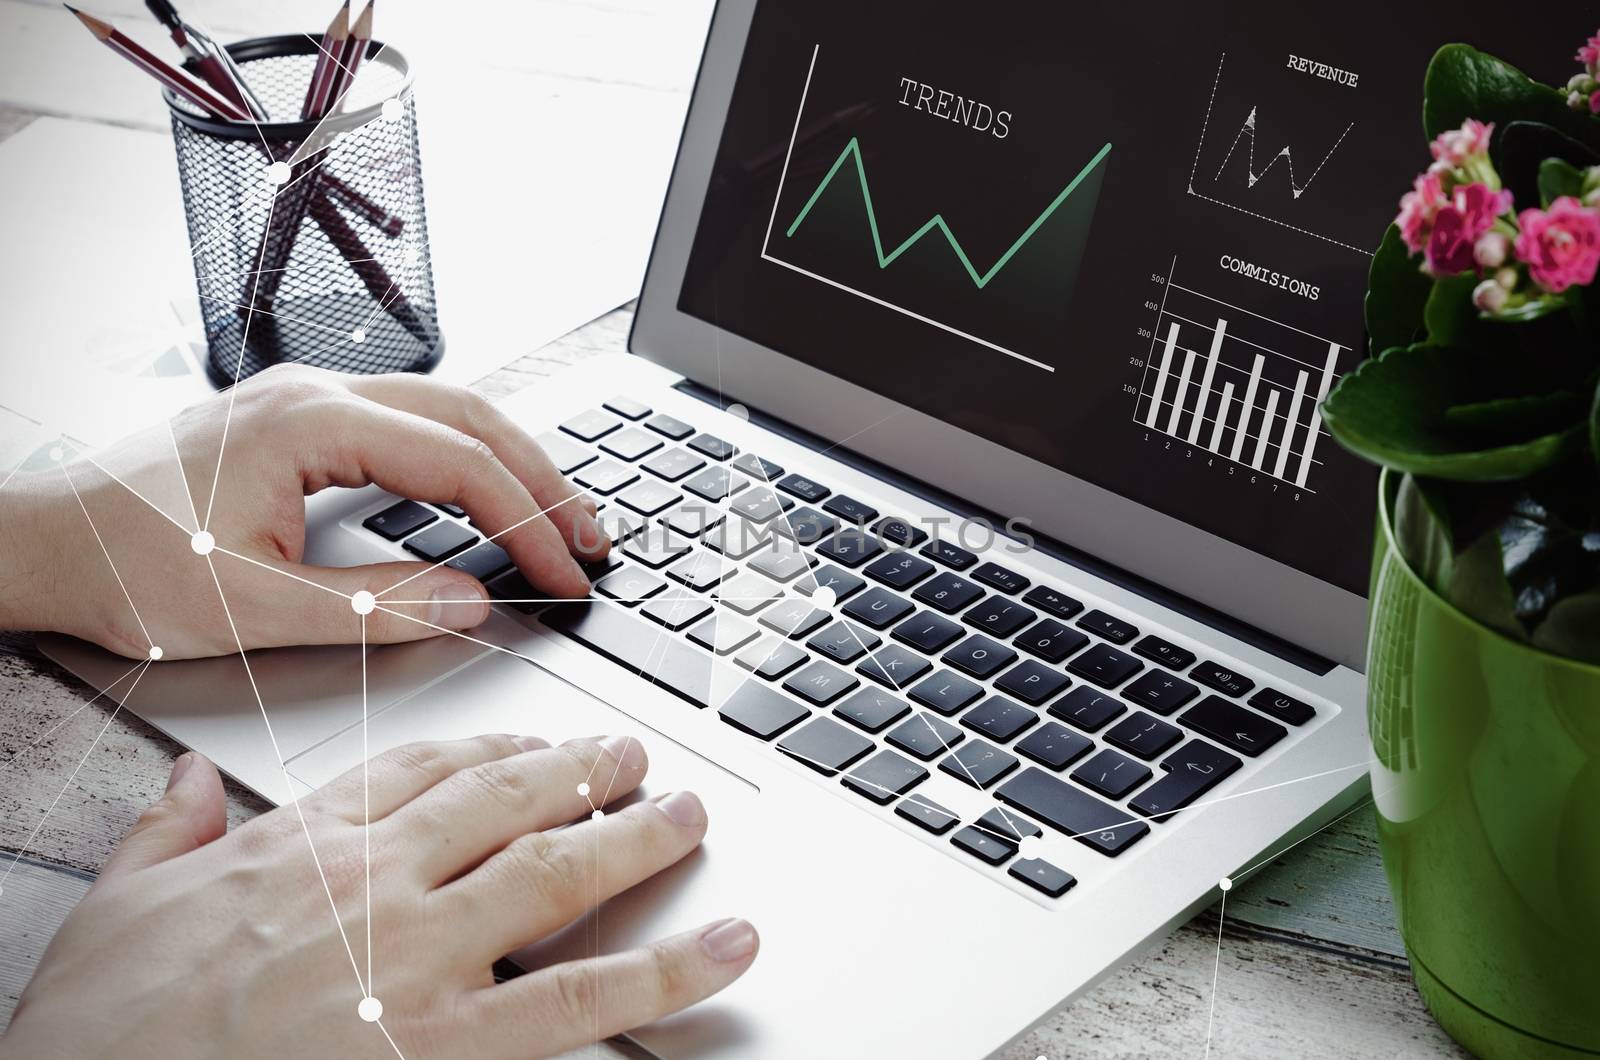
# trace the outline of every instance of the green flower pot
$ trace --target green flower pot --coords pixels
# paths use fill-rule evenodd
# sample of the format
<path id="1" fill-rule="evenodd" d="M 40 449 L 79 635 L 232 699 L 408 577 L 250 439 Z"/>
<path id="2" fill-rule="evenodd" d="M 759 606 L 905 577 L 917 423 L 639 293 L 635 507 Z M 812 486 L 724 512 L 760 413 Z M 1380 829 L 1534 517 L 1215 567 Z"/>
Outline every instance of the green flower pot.
<path id="1" fill-rule="evenodd" d="M 1440 1025 L 1465 1047 L 1484 1058 L 1600 1056 L 1600 668 L 1536 651 L 1469 618 L 1433 592 L 1410 568 L 1395 545 L 1390 514 L 1398 477 L 1385 473 L 1380 486 L 1380 513 L 1373 571 L 1368 669 L 1372 780 L 1383 858 L 1401 932 L 1419 991 Z"/>

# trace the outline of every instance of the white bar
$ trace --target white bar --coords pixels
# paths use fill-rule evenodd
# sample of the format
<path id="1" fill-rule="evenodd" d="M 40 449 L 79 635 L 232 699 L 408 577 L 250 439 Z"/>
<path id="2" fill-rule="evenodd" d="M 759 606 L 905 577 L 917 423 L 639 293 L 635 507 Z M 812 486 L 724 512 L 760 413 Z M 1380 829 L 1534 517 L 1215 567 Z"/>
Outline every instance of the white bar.
<path id="1" fill-rule="evenodd" d="M 1173 322 L 1170 326 L 1164 345 L 1150 406 L 1145 421 L 1147 427 L 1155 427 L 1159 413 L 1161 396 L 1164 390 L 1172 356 L 1179 332 L 1179 323 Z"/>
<path id="2" fill-rule="evenodd" d="M 1214 423 L 1208 449 L 1214 453 L 1220 453 L 1219 447 L 1234 389 L 1233 383 L 1230 381 L 1223 386 L 1219 408 Z"/>
<path id="3" fill-rule="evenodd" d="M 1337 344 L 1330 344 L 1324 372 L 1319 387 L 1316 403 L 1311 422 L 1310 433 L 1304 446 L 1295 478 L 1295 485 L 1304 487 L 1313 459 L 1313 450 L 1320 436 L 1321 419 L 1320 408 L 1329 391 L 1340 348 Z"/>
<path id="4" fill-rule="evenodd" d="M 1178 424 L 1183 410 L 1183 406 L 1196 355 L 1196 351 L 1192 348 L 1187 351 L 1180 374 L 1178 385 L 1165 432 L 1176 437 Z"/>
<path id="5" fill-rule="evenodd" d="M 1270 389 L 1262 423 L 1251 463 L 1252 468 L 1260 471 L 1280 392 L 1276 389 Z"/>
<path id="6" fill-rule="evenodd" d="M 1200 384 L 1200 395 L 1194 417 L 1187 440 L 1192 444 L 1197 443 L 1202 427 L 1220 351 L 1227 325 L 1226 319 L 1219 318 L 1214 329 L 1204 372 Z"/>
<path id="7" fill-rule="evenodd" d="M 1264 355 L 1256 354 L 1242 403 L 1239 421 L 1229 458 L 1235 461 L 1239 460 L 1246 434 L 1249 420 L 1254 408 L 1254 402 L 1264 366 Z"/>
<path id="8" fill-rule="evenodd" d="M 1298 372 L 1295 386 L 1288 411 L 1273 474 L 1277 478 L 1283 479 L 1294 435 L 1298 427 L 1297 416 L 1305 393 L 1308 376 L 1304 370 Z"/>

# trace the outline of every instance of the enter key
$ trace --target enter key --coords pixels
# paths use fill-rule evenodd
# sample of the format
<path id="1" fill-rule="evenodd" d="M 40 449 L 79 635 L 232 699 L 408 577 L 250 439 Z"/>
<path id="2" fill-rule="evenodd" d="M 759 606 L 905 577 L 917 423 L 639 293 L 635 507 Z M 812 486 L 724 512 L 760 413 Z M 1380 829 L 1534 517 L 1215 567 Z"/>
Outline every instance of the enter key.
<path id="1" fill-rule="evenodd" d="M 1188 805 L 1242 766 L 1240 759 L 1201 740 L 1191 740 L 1160 763 L 1167 774 L 1131 800 L 1129 806 L 1135 812 L 1156 821 L 1164 820 L 1179 809 Z"/>

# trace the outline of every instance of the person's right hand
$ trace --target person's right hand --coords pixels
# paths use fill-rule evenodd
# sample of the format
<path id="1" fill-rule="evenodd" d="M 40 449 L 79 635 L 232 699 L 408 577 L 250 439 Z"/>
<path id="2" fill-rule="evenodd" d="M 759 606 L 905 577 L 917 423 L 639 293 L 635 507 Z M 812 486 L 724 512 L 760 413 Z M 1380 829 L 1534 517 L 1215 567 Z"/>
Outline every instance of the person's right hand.
<path id="1" fill-rule="evenodd" d="M 547 967 L 497 985 L 490 967 L 502 955 L 540 939 L 692 852 L 707 830 L 703 806 L 684 791 L 628 806 L 594 820 L 579 783 L 614 800 L 636 789 L 647 765 L 637 740 L 577 741 L 552 749 L 539 740 L 487 736 L 459 742 L 408 745 L 370 763 L 370 833 L 364 832 L 363 772 L 358 767 L 299 803 L 267 813 L 226 836 L 221 780 L 211 763 L 191 752 L 178 760 L 166 794 L 143 815 L 51 943 L 0 1044 L 0 1057 L 57 1060 L 113 1056 L 129 1060 L 278 1060 L 293 1056 L 517 1059 L 553 1055 L 644 1024 L 717 993 L 749 968 L 759 947 L 756 932 L 743 920 L 718 921 L 636 950 Z M 382 1006 L 381 1028 L 357 1014 L 366 981 Z M 366 897 L 366 840 L 370 839 L 370 906 Z"/>

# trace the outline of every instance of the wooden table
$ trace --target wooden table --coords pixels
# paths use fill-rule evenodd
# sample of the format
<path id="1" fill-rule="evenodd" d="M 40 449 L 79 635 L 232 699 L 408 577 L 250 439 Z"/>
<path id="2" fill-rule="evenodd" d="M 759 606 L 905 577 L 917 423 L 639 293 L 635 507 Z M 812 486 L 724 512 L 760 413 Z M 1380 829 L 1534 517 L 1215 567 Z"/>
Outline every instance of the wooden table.
<path id="1" fill-rule="evenodd" d="M 1211 1025 L 1211 1049 L 1218 1057 L 1465 1055 L 1438 1029 L 1416 995 L 1398 936 L 1376 846 L 1371 802 L 1284 855 L 1231 893 L 1220 934 L 1217 908 L 1203 914 L 1003 1054 L 1005 1060 L 1070 1057 L 1197 1056 L 1204 1052 Z M 0 1024 L 6 1021 L 50 937 L 139 812 L 162 792 L 171 762 L 183 749 L 135 718 L 102 701 L 81 709 L 94 692 L 40 656 L 27 634 L 0 634 L 0 870 L 23 850 L 0 895 Z M 632 307 L 623 307 L 478 382 L 477 388 L 495 397 L 533 386 L 587 355 L 623 349 Z M 229 784 L 229 820 L 235 825 L 269 808 L 261 799 Z M 26 125 L 33 115 L 0 106 L 0 139 Z"/>

